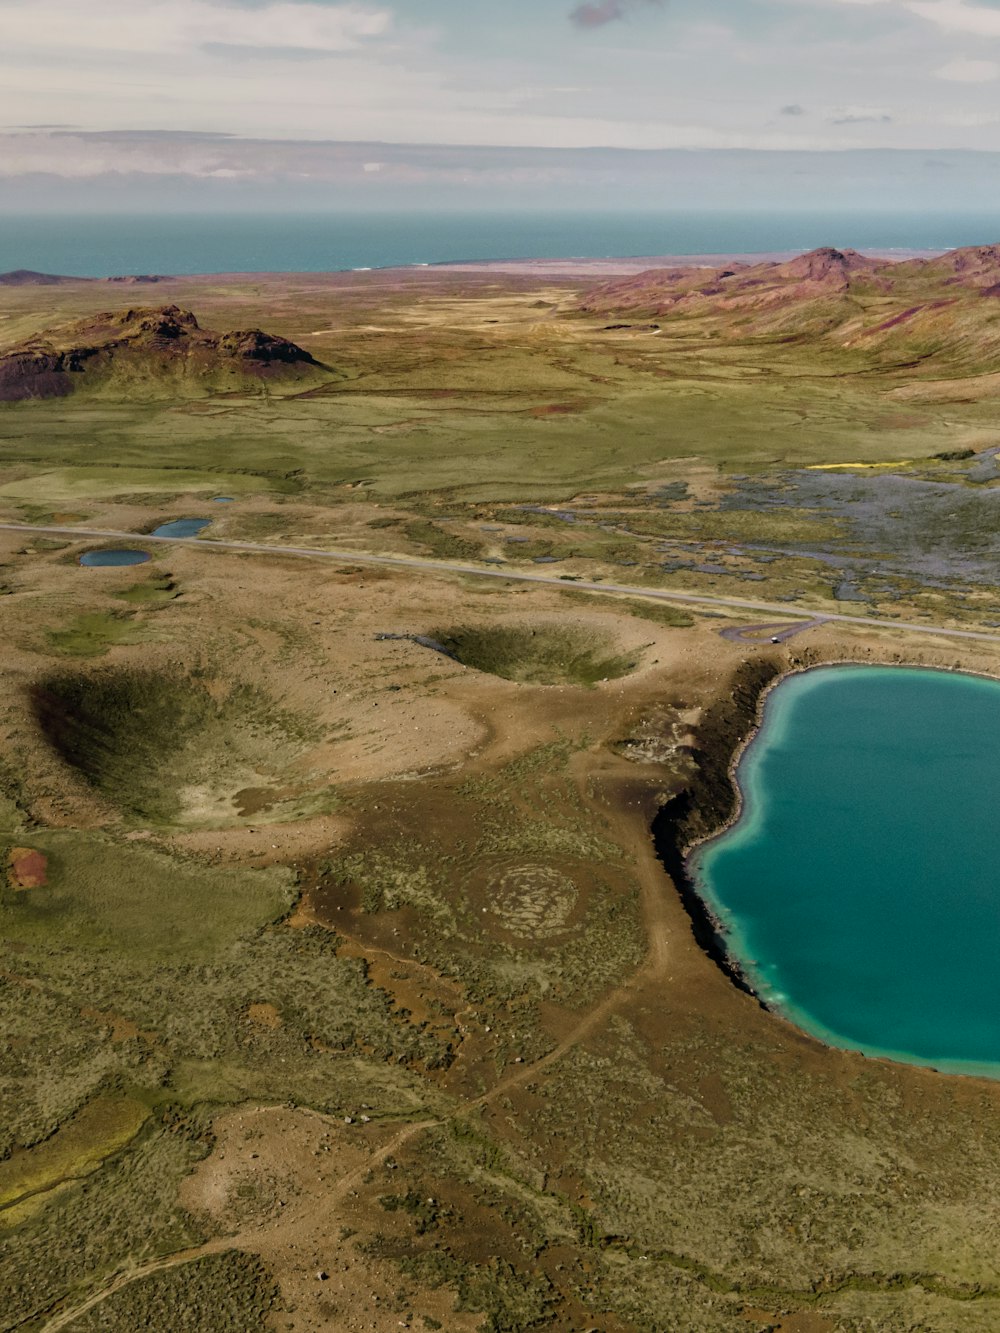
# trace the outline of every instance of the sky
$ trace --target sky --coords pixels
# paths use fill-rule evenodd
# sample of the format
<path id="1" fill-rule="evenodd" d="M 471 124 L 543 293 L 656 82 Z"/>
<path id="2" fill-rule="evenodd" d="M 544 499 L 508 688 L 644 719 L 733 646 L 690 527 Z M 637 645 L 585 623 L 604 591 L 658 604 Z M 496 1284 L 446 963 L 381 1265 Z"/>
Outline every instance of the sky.
<path id="1" fill-rule="evenodd" d="M 934 177 L 919 163 L 993 151 L 1000 143 L 1000 0 L 371 0 L 0 0 L 0 208 L 53 207 L 133 190 L 136 200 L 164 197 L 168 181 L 176 199 L 340 198 L 354 205 L 442 196 L 481 199 L 491 190 L 547 204 L 595 182 L 636 188 L 651 207 L 675 196 L 676 180 L 663 165 L 696 157 L 724 172 L 738 150 L 793 192 L 807 155 L 837 154 L 849 202 L 863 204 L 875 186 L 858 184 L 857 154 L 876 154 L 905 194 Z"/>

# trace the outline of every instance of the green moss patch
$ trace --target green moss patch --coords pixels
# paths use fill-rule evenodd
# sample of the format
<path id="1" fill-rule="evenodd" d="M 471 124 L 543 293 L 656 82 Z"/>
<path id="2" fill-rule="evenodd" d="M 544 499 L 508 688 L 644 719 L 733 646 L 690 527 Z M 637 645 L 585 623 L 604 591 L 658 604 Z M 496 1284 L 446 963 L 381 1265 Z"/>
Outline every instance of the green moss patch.
<path id="1" fill-rule="evenodd" d="M 286 870 L 211 870 L 175 858 L 138 843 L 117 843 L 100 834 L 56 830 L 35 838 L 48 860 L 48 884 L 30 892 L 0 888 L 0 930 L 5 938 L 29 951 L 71 947 L 76 950 L 110 952 L 129 958 L 191 962 L 217 958 L 241 938 L 283 915 L 292 901 L 291 877 Z"/>
<path id="2" fill-rule="evenodd" d="M 126 614 L 110 614 L 103 612 L 87 612 L 79 615 L 62 627 L 46 631 L 46 635 L 50 648 L 59 655 L 78 657 L 92 657 L 104 655 L 112 646 L 120 644 L 134 644 L 142 641 L 146 636 L 145 628 Z"/>
<path id="3" fill-rule="evenodd" d="M 172 576 L 166 573 L 158 573 L 149 578 L 115 594 L 118 599 L 132 605 L 155 608 L 168 603 L 180 595 L 179 590 Z"/>
<path id="4" fill-rule="evenodd" d="M 456 660 L 469 667 L 520 683 L 551 685 L 567 684 L 591 687 L 602 680 L 620 678 L 635 669 L 639 663 L 635 656 L 622 653 L 611 635 L 597 631 L 549 624 L 543 625 L 460 627 L 432 631 L 431 636 Z"/>
<path id="5" fill-rule="evenodd" d="M 0 1228 L 16 1224 L 45 1204 L 47 1193 L 65 1182 L 91 1175 L 104 1160 L 122 1148 L 135 1137 L 150 1112 L 143 1104 L 130 1098 L 104 1096 L 97 1098 L 52 1137 L 30 1150 L 15 1154 L 0 1163 Z"/>

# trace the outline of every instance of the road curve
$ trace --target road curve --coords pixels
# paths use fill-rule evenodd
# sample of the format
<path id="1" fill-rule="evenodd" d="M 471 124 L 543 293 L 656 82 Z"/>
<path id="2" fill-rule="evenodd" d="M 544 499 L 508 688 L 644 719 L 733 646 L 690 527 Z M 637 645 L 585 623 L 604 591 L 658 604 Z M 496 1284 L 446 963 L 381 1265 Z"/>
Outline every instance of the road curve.
<path id="1" fill-rule="evenodd" d="M 831 623 L 1000 644 L 1000 634 L 892 620 L 888 618 L 821 612 L 751 600 L 553 576 L 511 570 L 505 566 L 488 568 L 418 557 L 379 555 L 348 550 L 269 545 L 231 540 L 158 536 L 142 533 L 77 527 L 0 523 L 0 530 L 31 535 L 55 535 L 79 541 L 116 540 L 248 553 L 333 561 L 491 579 L 630 596 L 677 604 L 773 614 L 787 619 L 798 618 L 819 624 Z"/>

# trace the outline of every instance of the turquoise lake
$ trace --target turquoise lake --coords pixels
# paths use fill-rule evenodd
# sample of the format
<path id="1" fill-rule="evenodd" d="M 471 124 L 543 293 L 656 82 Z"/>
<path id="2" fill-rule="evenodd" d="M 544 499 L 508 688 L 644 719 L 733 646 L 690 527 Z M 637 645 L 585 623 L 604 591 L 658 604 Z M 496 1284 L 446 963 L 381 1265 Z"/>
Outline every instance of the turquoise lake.
<path id="1" fill-rule="evenodd" d="M 788 677 L 768 695 L 759 732 L 744 753 L 736 773 L 744 805 L 736 825 L 692 853 L 688 867 L 693 885 L 719 920 L 730 953 L 763 1003 L 826 1043 L 946 1070 L 1000 1075 L 1000 681 L 925 669 L 844 666 L 817 669 Z"/>

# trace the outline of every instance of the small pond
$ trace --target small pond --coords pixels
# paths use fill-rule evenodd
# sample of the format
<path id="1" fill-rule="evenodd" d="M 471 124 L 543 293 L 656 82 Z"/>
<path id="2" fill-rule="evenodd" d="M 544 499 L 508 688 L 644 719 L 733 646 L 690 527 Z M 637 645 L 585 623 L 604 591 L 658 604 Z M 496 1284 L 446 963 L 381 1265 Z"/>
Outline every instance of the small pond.
<path id="1" fill-rule="evenodd" d="M 79 559 L 79 564 L 87 567 L 118 567 L 136 565 L 147 562 L 152 558 L 148 552 L 134 549 L 104 549 L 88 551 L 81 555 Z"/>
<path id="2" fill-rule="evenodd" d="M 196 536 L 212 523 L 210 519 L 195 517 L 187 517 L 165 522 L 154 529 L 152 535 L 158 537 L 190 538 Z"/>

